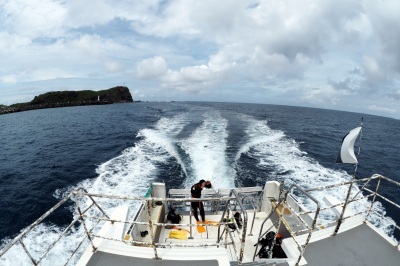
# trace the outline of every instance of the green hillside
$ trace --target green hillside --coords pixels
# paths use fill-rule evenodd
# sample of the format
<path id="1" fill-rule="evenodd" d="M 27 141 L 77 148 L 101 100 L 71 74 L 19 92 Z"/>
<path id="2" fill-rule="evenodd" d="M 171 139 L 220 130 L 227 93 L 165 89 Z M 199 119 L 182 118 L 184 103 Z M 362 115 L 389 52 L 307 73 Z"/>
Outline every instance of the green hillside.
<path id="1" fill-rule="evenodd" d="M 124 86 L 118 86 L 106 90 L 96 91 L 85 90 L 83 91 L 56 91 L 45 93 L 35 97 L 31 102 L 14 104 L 9 106 L 0 105 L 0 115 L 3 114 L 33 110 L 50 108 L 69 107 L 73 106 L 94 105 L 133 102 L 133 99 L 128 88 Z"/>
<path id="2" fill-rule="evenodd" d="M 48 92 L 35 97 L 29 104 L 30 105 L 44 104 L 59 103 L 71 103 L 92 102 L 96 102 L 100 97 L 100 101 L 105 102 L 117 103 L 118 102 L 132 102 L 133 100 L 128 88 L 122 86 L 118 86 L 106 90 L 96 91 L 87 90 L 79 91 L 60 91 Z"/>

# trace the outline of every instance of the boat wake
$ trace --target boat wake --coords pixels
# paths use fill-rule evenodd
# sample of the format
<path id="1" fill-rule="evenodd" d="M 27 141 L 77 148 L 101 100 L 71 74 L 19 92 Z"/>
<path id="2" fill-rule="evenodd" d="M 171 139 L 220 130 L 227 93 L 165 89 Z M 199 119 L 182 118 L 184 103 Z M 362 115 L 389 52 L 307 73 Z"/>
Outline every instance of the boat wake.
<path id="1" fill-rule="evenodd" d="M 188 176 L 185 182 L 185 187 L 188 188 L 195 183 L 202 179 L 209 180 L 213 183 L 215 188 L 234 188 L 234 179 L 235 173 L 233 168 L 229 165 L 226 153 L 227 145 L 227 139 L 228 135 L 227 128 L 228 121 L 221 117 L 220 113 L 215 111 L 205 113 L 203 123 L 197 128 L 193 132 L 187 139 L 181 140 L 181 147 L 188 156 L 190 169 L 192 174 Z"/>
<path id="2" fill-rule="evenodd" d="M 219 111 L 209 109 L 202 114 L 201 124 L 192 125 L 191 118 L 184 114 L 180 114 L 169 118 L 163 117 L 151 128 L 142 129 L 136 136 L 137 140 L 134 146 L 126 149 L 118 156 L 98 166 L 96 170 L 98 177 L 93 179 L 87 179 L 74 186 L 57 190 L 54 196 L 61 198 L 81 186 L 91 193 L 136 197 L 143 196 L 153 181 L 167 181 L 164 177 L 160 177 L 161 169 L 171 164 L 179 164 L 181 175 L 181 187 L 189 188 L 192 184 L 201 179 L 211 180 L 216 188 L 231 188 L 235 186 L 236 176 L 249 171 L 249 166 L 242 162 L 244 156 L 251 158 L 259 172 L 265 174 L 252 177 L 257 185 L 263 185 L 268 180 L 285 181 L 286 185 L 296 184 L 306 189 L 334 184 L 350 180 L 351 176 L 344 171 L 329 169 L 322 166 L 315 160 L 302 151 L 296 141 L 287 137 L 282 131 L 270 129 L 266 120 L 258 120 L 250 116 L 238 114 L 244 135 L 239 137 L 243 140 L 240 144 L 228 143 L 229 133 L 227 129 L 230 121 L 223 117 Z M 43 247 L 47 247 L 65 229 L 52 224 L 46 223 L 38 226 L 24 239 L 24 243 L 36 259 L 40 257 L 46 252 Z M 67 259 L 83 234 L 82 229 L 74 229 L 54 247 L 53 251 L 45 258 L 44 265 L 54 265 Z M 0 259 L 1 265 L 27 265 L 31 263 L 28 257 L 18 255 L 24 253 L 20 245 L 16 245 L 4 256 Z M 101 207 L 110 214 L 117 204 L 111 200 L 100 200 Z M 343 200 L 346 194 L 347 187 L 331 188 L 329 192 Z M 385 231 L 389 230 L 389 222 L 374 217 L 376 224 Z M 333 219 L 333 215 L 324 211 L 319 223 L 327 223 Z M 227 150 L 230 145 L 235 145 L 236 152 L 232 158 L 228 158 Z M 312 192 L 313 196 L 323 203 L 323 198 L 326 192 Z M 132 203 L 131 208 L 131 218 L 139 207 L 139 203 Z M 300 198 L 303 204 L 310 209 L 316 208 L 304 198 Z M 360 205 L 352 204 L 351 208 L 357 213 L 360 209 Z M 181 132 L 189 128 L 191 133 L 183 138 Z M 374 207 L 384 213 L 383 207 L 378 204 Z M 71 217 L 75 215 L 75 210 L 71 210 Z M 354 187 L 353 194 L 357 193 L 358 189 Z M 73 259 L 72 264 L 76 263 L 77 259 Z M 241 184 L 239 179 L 237 184 Z"/>
<path id="3" fill-rule="evenodd" d="M 306 190 L 311 188 L 320 187 L 346 182 L 351 180 L 352 176 L 341 170 L 335 170 L 324 167 L 311 157 L 307 156 L 306 152 L 300 150 L 299 145 L 296 141 L 287 137 L 282 131 L 269 129 L 267 121 L 260 121 L 247 116 L 242 116 L 243 123 L 247 122 L 247 126 L 245 130 L 248 139 L 246 143 L 241 146 L 235 157 L 235 161 L 238 162 L 243 154 L 254 159 L 257 163 L 257 167 L 269 172 L 268 177 L 260 176 L 256 177 L 261 185 L 268 180 L 284 181 L 286 186 L 290 186 L 296 184 Z M 310 194 L 317 199 L 325 208 L 324 196 L 328 194 L 333 195 L 341 201 L 345 201 L 349 186 L 340 186 L 321 191 L 314 191 Z M 393 228 L 390 222 L 371 213 L 370 221 L 389 235 L 393 235 Z M 358 213 L 369 208 L 370 203 L 366 198 L 356 203 L 352 203 L 348 206 L 354 213 Z M 327 224 L 335 220 L 335 216 L 331 211 L 327 210 L 320 213 L 319 224 Z M 310 210 L 316 210 L 316 204 L 304 197 L 299 196 L 299 201 Z M 379 202 L 375 202 L 374 209 L 379 213 L 384 214 L 385 210 Z M 354 197 L 360 190 L 354 185 L 350 196 Z"/>

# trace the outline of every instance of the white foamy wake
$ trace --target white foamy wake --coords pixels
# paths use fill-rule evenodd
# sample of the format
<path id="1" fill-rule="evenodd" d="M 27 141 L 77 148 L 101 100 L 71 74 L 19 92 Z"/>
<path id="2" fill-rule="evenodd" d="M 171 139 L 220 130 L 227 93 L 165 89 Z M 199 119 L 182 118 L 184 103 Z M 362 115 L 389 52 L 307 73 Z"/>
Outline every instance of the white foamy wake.
<path id="1" fill-rule="evenodd" d="M 228 133 L 227 129 L 228 121 L 222 117 L 218 111 L 206 111 L 203 115 L 204 120 L 199 127 L 195 129 L 187 139 L 178 139 L 178 135 L 189 122 L 187 115 L 182 114 L 171 118 L 161 118 L 152 129 L 143 129 L 137 134 L 141 139 L 132 147 L 126 149 L 118 156 L 100 165 L 97 169 L 98 177 L 93 179 L 87 179 L 76 185 L 67 189 L 56 191 L 55 195 L 60 198 L 78 187 L 82 187 L 92 193 L 128 196 L 135 197 L 144 195 L 149 185 L 157 175 L 159 165 L 165 163 L 172 158 L 180 165 L 187 178 L 183 185 L 187 188 L 200 179 L 210 179 L 216 188 L 234 187 L 235 170 L 230 164 L 226 154 Z M 269 177 L 258 177 L 261 183 L 268 179 L 285 180 L 287 186 L 294 183 L 304 188 L 324 186 L 350 180 L 351 176 L 343 171 L 329 169 L 322 166 L 300 149 L 297 143 L 292 139 L 287 138 L 282 131 L 269 129 L 266 121 L 260 121 L 248 116 L 242 116 L 247 141 L 241 146 L 235 157 L 235 162 L 239 161 L 243 153 L 257 160 L 257 167 L 269 170 Z M 31 252 L 35 259 L 41 256 L 50 243 L 56 238 L 63 229 L 53 225 L 41 224 L 34 229 L 29 235 L 24 238 L 24 243 Z M 43 265 L 58 265 L 66 260 L 82 238 L 83 232 L 80 227 L 70 233 L 55 246 L 53 250 L 45 259 Z M 16 245 L 4 256 L 0 260 L 0 265 L 28 265 L 32 264 L 20 245 Z M 110 215 L 117 203 L 113 201 L 97 200 L 103 209 Z M 340 199 L 344 199 L 348 187 L 341 187 L 329 190 L 329 194 L 333 194 Z M 383 229 L 388 229 L 388 222 L 384 220 L 373 217 L 376 224 Z M 332 214 L 324 212 L 319 222 L 326 223 L 332 219 Z M 313 196 L 323 204 L 322 199 L 326 192 L 313 192 Z M 188 156 L 188 160 L 182 160 L 176 147 L 180 147 Z M 131 217 L 141 203 L 131 203 Z M 299 199 L 310 209 L 314 209 L 314 205 L 303 198 Z M 352 203 L 351 208 L 356 211 L 363 207 Z M 374 207 L 384 214 L 384 209 L 378 204 Z M 75 257 L 69 265 L 73 265 L 78 261 Z M 87 242 L 78 253 L 82 253 Z M 354 188 L 352 194 L 356 193 L 358 189 Z M 92 223 L 87 220 L 89 229 Z M 366 199 L 362 202 L 369 206 Z M 88 201 L 81 203 L 87 205 Z"/>
<path id="2" fill-rule="evenodd" d="M 258 160 L 257 167 L 262 168 L 269 169 L 270 173 L 269 180 L 276 180 L 280 181 L 285 180 L 285 185 L 289 186 L 293 184 L 297 184 L 304 189 L 316 187 L 320 187 L 343 182 L 351 180 L 351 176 L 344 171 L 328 169 L 322 166 L 316 161 L 308 156 L 305 152 L 300 150 L 299 146 L 294 140 L 287 137 L 282 131 L 269 129 L 266 121 L 259 121 L 247 116 L 243 116 L 243 123 L 247 123 L 246 132 L 248 137 L 248 141 L 242 145 L 235 157 L 236 161 L 240 160 L 241 155 L 245 153 L 249 156 Z M 344 200 L 346 196 L 349 186 L 342 186 L 327 190 L 317 191 L 310 193 L 324 206 L 323 197 L 327 194 L 333 195 L 340 200 Z M 387 233 L 391 233 L 390 223 L 372 214 L 371 218 L 374 223 Z M 324 224 L 333 221 L 334 215 L 329 211 L 323 211 L 320 216 L 319 223 Z M 314 203 L 304 197 L 299 197 L 300 201 L 308 208 L 312 210 L 316 208 Z M 356 213 L 366 209 L 361 204 L 353 203 L 348 206 Z M 373 207 L 382 213 L 384 213 L 382 206 L 378 203 Z M 365 199 L 359 202 L 368 207 L 370 206 L 370 202 Z M 360 190 L 354 186 L 351 195 L 353 196 Z M 268 177 L 258 177 L 262 180 L 266 181 Z"/>
<path id="3" fill-rule="evenodd" d="M 91 193 L 113 195 L 136 197 L 144 196 L 150 184 L 157 175 L 157 164 L 164 163 L 172 157 L 176 159 L 182 166 L 183 171 L 186 171 L 177 151 L 175 147 L 175 136 L 178 135 L 187 123 L 186 115 L 178 115 L 172 118 L 161 118 L 157 123 L 153 129 L 142 129 L 137 136 L 142 138 L 134 147 L 130 147 L 123 151 L 121 155 L 102 164 L 97 169 L 98 177 L 93 179 L 87 179 L 76 185 L 65 190 L 56 191 L 55 196 L 59 198 L 65 196 L 77 188 L 82 187 Z M 42 223 L 38 226 L 24 238 L 24 244 L 36 260 L 43 255 L 46 249 L 59 235 L 64 229 L 56 226 Z M 41 265 L 59 265 L 64 263 L 82 238 L 83 234 L 82 226 L 70 233 L 66 237 L 62 238 L 43 261 Z M 4 256 L 0 260 L 0 265 L 30 265 L 32 264 L 20 245 L 16 245 Z M 106 213 L 111 214 L 113 210 L 122 201 L 95 199 Z M 134 215 L 141 202 L 124 202 L 130 206 L 131 210 L 130 217 Z M 93 226 L 93 222 L 86 219 L 86 224 L 89 229 Z M 69 265 L 73 265 L 77 262 L 79 255 L 72 259 Z M 82 209 L 91 202 L 89 201 L 79 203 Z M 82 253 L 87 243 L 80 250 L 77 254 Z"/>
<path id="4" fill-rule="evenodd" d="M 171 158 L 175 159 L 186 176 L 185 184 L 186 188 L 200 179 L 208 179 L 212 181 L 215 187 L 234 187 L 234 170 L 227 162 L 225 151 L 227 146 L 227 120 L 222 118 L 218 111 L 209 111 L 204 114 L 204 122 L 186 139 L 181 140 L 177 137 L 184 127 L 190 122 L 185 114 L 178 115 L 171 118 L 161 118 L 154 127 L 141 130 L 137 137 L 141 138 L 134 146 L 126 149 L 118 156 L 98 166 L 96 170 L 98 177 L 93 179 L 87 179 L 74 186 L 55 191 L 55 196 L 61 199 L 74 190 L 81 187 L 94 194 L 100 194 L 139 197 L 144 195 L 151 183 L 157 175 L 159 165 L 168 162 Z M 36 260 L 43 255 L 46 249 L 59 235 L 64 229 L 47 223 L 43 223 L 38 226 L 24 238 L 24 244 Z M 58 265 L 65 262 L 84 235 L 81 225 L 62 239 L 42 261 L 42 265 Z M 0 259 L 1 265 L 30 265 L 31 263 L 20 245 L 16 245 L 4 256 Z M 107 214 L 111 214 L 113 210 L 122 201 L 106 200 L 96 197 L 96 201 Z M 177 146 L 181 147 L 187 153 L 190 162 L 186 166 L 179 154 Z M 135 213 L 141 202 L 124 202 L 123 205 L 130 205 L 131 218 Z M 85 248 L 89 244 L 87 240 L 71 261 L 69 265 L 74 265 Z M 82 210 L 92 202 L 88 200 L 80 203 Z M 87 227 L 91 228 L 95 223 L 87 218 L 85 222 Z M 93 210 L 92 215 L 98 214 L 98 210 Z M 72 216 L 76 215 L 75 210 L 71 210 Z"/>
<path id="5" fill-rule="evenodd" d="M 227 141 L 228 134 L 227 129 L 228 121 L 222 117 L 218 111 L 208 111 L 203 114 L 204 119 L 202 123 L 190 136 L 190 137 L 182 141 L 181 145 L 183 150 L 189 155 L 191 162 L 190 164 L 194 174 L 188 176 L 185 183 L 185 187 L 187 188 L 202 179 L 209 180 L 213 183 L 214 188 L 229 188 L 234 187 L 234 179 L 235 173 L 231 165 L 229 165 L 226 155 Z"/>

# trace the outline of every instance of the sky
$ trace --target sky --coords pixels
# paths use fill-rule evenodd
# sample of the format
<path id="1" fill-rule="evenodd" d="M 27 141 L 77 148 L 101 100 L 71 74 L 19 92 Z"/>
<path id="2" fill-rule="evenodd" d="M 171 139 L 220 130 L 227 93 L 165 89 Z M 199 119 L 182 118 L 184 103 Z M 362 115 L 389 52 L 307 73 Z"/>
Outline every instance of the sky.
<path id="1" fill-rule="evenodd" d="M 400 0 L 301 0 L 266 0 L 262 1 L 228 0 L 221 1 L 209 0 L 136 0 L 0 0 L 0 104 L 9 105 L 14 103 L 31 101 L 35 96 L 49 91 L 72 90 L 101 90 L 121 85 L 129 88 L 134 100 L 151 101 L 211 101 L 260 103 L 311 107 L 349 111 L 390 117 L 400 119 Z"/>

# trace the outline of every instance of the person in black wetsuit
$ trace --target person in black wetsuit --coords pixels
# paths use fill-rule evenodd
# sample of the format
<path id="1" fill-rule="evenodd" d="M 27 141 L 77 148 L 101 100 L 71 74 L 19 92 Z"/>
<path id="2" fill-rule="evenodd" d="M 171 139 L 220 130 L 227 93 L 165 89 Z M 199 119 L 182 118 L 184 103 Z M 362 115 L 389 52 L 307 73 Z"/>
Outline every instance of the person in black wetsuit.
<path id="1" fill-rule="evenodd" d="M 198 183 L 194 184 L 191 188 L 191 194 L 192 198 L 201 198 L 201 192 L 204 187 L 209 188 L 211 188 L 211 183 L 210 181 L 206 181 L 202 179 Z M 191 202 L 191 206 L 193 211 L 194 216 L 197 222 L 199 222 L 198 214 L 197 209 L 201 210 L 200 211 L 200 215 L 203 222 L 205 221 L 205 213 L 203 203 L 199 201 L 200 202 Z"/>

